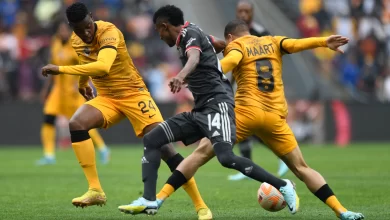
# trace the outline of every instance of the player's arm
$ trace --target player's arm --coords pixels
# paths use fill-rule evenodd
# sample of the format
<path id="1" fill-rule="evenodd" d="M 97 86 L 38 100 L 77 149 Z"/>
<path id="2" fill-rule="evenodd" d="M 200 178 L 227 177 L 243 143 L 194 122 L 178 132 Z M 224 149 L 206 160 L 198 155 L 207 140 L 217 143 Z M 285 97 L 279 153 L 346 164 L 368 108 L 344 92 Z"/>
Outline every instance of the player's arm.
<path id="1" fill-rule="evenodd" d="M 42 68 L 42 75 L 46 76 L 49 74 L 53 75 L 62 74 L 76 75 L 85 76 L 101 76 L 109 73 L 109 71 L 116 58 L 117 54 L 117 47 L 119 43 L 119 34 L 116 28 L 109 28 L 102 34 L 99 40 L 100 48 L 98 53 L 97 61 L 90 63 L 81 65 L 63 66 L 57 66 L 50 64 Z"/>
<path id="2" fill-rule="evenodd" d="M 211 35 L 207 35 L 207 36 L 214 48 L 217 54 L 221 52 L 225 49 L 226 45 L 226 42 L 223 40 L 217 38 Z"/>
<path id="3" fill-rule="evenodd" d="M 189 74 L 193 72 L 199 63 L 200 57 L 200 50 L 193 48 L 189 49 L 186 53 L 187 58 L 188 56 L 188 60 L 187 62 L 183 68 L 177 75 L 177 76 L 172 79 L 169 84 L 172 93 L 176 93 L 180 91 L 181 90 L 181 86 L 185 83 L 185 79 Z"/>
<path id="4" fill-rule="evenodd" d="M 225 74 L 233 70 L 241 61 L 243 57 L 243 53 L 237 50 L 232 50 L 220 61 L 221 63 L 221 65 L 223 73 Z"/>
<path id="5" fill-rule="evenodd" d="M 282 53 L 287 54 L 300 52 L 304 50 L 315 49 L 313 48 L 324 47 L 328 47 L 329 49 L 343 53 L 343 51 L 339 49 L 339 47 L 348 43 L 349 39 L 345 37 L 338 35 L 333 35 L 329 37 L 317 37 L 298 39 L 292 39 L 285 37 L 275 36 L 277 37 L 273 37 L 278 41 L 280 49 Z"/>
<path id="6" fill-rule="evenodd" d="M 117 55 L 117 51 L 115 47 L 105 47 L 107 48 L 102 48 L 99 52 L 98 57 L 96 62 L 94 62 L 82 65 L 66 66 L 59 66 L 59 73 L 72 75 L 91 76 L 101 76 L 109 73 L 109 71 L 111 67 L 114 62 Z"/>

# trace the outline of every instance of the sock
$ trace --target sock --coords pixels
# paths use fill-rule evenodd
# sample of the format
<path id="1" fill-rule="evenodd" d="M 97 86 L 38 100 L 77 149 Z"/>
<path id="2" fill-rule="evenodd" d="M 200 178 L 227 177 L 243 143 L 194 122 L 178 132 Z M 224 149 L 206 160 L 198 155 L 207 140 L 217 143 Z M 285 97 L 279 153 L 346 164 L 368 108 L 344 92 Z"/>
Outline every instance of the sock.
<path id="1" fill-rule="evenodd" d="M 200 209 L 204 208 L 208 208 L 200 194 L 199 190 L 198 190 L 196 182 L 193 176 L 192 178 L 185 183 L 182 187 L 187 193 L 191 198 L 197 213 Z"/>
<path id="2" fill-rule="evenodd" d="M 240 152 L 242 156 L 243 157 L 247 158 L 251 160 L 252 156 L 252 152 L 251 141 L 247 139 L 242 142 L 238 144 L 240 145 L 239 146 Z"/>
<path id="3" fill-rule="evenodd" d="M 191 198 L 195 208 L 197 212 L 202 208 L 208 208 L 200 194 L 195 180 L 196 179 L 192 178 L 186 182 L 183 186 L 183 188 L 186 192 Z M 172 172 L 175 171 L 179 164 L 184 160 L 183 156 L 178 153 L 179 154 L 177 154 L 171 158 L 169 158 L 166 162 Z M 162 190 L 157 194 L 157 198 L 162 199 L 164 199 L 168 197 L 175 191 L 173 187 L 169 184 L 165 184 Z"/>
<path id="4" fill-rule="evenodd" d="M 341 204 L 336 197 L 331 189 L 328 185 L 329 184 L 325 184 L 318 190 L 314 193 L 316 197 L 317 197 L 322 201 L 328 205 L 335 213 L 339 218 L 340 214 L 346 211 L 347 211 L 347 209 L 341 205 Z"/>
<path id="5" fill-rule="evenodd" d="M 213 145 L 214 147 L 214 151 L 216 155 L 218 160 L 224 167 L 237 170 L 247 176 L 260 182 L 264 182 L 268 183 L 278 189 L 286 185 L 287 183 L 281 179 L 280 179 L 269 173 L 259 166 L 250 160 L 246 158 L 237 156 L 233 153 L 231 144 L 224 142 L 218 142 Z"/>
<path id="6" fill-rule="evenodd" d="M 47 157 L 50 157 L 54 158 L 55 150 L 55 134 L 56 136 L 55 126 L 51 124 L 44 123 L 42 126 L 41 131 L 41 139 L 43 146 L 44 155 Z"/>
<path id="7" fill-rule="evenodd" d="M 88 131 L 84 130 L 78 130 L 76 131 L 70 131 L 71 135 L 72 145 L 73 149 L 80 164 L 88 181 L 89 188 L 97 191 L 102 192 L 103 190 L 100 184 L 96 167 L 95 154 L 94 146 L 92 141 L 89 136 Z"/>
<path id="8" fill-rule="evenodd" d="M 89 134 L 94 144 L 99 151 L 102 151 L 106 150 L 106 146 L 104 141 L 103 139 L 97 130 L 98 129 L 93 129 L 89 131 Z"/>

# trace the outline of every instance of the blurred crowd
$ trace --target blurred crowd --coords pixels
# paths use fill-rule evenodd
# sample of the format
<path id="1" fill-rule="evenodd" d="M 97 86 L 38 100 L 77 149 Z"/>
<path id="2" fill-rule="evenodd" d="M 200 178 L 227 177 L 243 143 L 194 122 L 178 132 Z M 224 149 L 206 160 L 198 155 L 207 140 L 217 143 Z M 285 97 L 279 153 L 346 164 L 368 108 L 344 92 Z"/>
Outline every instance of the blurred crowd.
<path id="1" fill-rule="evenodd" d="M 65 19 L 65 8 L 75 0 L 0 0 L 0 101 L 20 99 L 27 101 L 36 101 L 39 97 L 39 93 L 44 81 L 40 74 L 40 68 L 49 62 L 49 47 L 52 38 L 60 21 Z M 84 0 L 95 20 L 103 20 L 112 22 L 123 32 L 130 55 L 143 77 L 150 91 L 158 102 L 166 102 L 174 100 L 188 100 L 189 92 L 178 93 L 179 97 L 173 95 L 168 91 L 167 80 L 179 71 L 181 66 L 175 50 L 168 47 L 159 39 L 158 35 L 154 30 L 152 19 L 154 10 L 157 6 L 150 0 Z M 164 4 L 160 0 L 158 4 Z"/>
<path id="2" fill-rule="evenodd" d="M 359 101 L 366 102 L 370 100 L 377 100 L 385 102 L 390 102 L 390 65 L 388 61 L 390 52 L 390 0 L 300 0 L 299 5 L 301 14 L 297 20 L 296 23 L 302 37 L 327 36 L 331 34 L 337 34 L 346 36 L 350 39 L 350 43 L 344 47 L 345 54 L 339 55 L 324 49 L 318 49 L 314 51 L 315 55 L 318 59 L 322 72 L 326 78 L 338 81 L 353 98 Z"/>

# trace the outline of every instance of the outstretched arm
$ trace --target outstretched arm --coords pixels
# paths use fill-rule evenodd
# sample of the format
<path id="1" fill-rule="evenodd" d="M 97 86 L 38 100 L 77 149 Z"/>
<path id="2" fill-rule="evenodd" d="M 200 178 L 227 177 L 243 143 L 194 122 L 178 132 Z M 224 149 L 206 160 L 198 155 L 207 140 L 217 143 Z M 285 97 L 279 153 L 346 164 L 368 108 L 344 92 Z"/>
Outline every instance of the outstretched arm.
<path id="1" fill-rule="evenodd" d="M 285 37 L 274 37 L 281 43 L 279 43 L 281 51 L 285 54 L 296 53 L 305 50 L 313 49 L 319 47 L 327 47 L 332 50 L 342 53 L 344 52 L 338 48 L 348 43 L 349 39 L 345 37 L 338 35 L 331 35 L 333 36 L 325 37 L 317 37 L 298 39 L 292 39 Z"/>
<path id="2" fill-rule="evenodd" d="M 200 51 L 197 49 L 189 49 L 186 53 L 188 60 L 184 67 L 178 74 L 176 77 L 172 78 L 169 84 L 172 93 L 176 93 L 180 91 L 181 90 L 181 86 L 185 83 L 185 79 L 190 73 L 194 71 L 198 64 L 200 59 Z"/>

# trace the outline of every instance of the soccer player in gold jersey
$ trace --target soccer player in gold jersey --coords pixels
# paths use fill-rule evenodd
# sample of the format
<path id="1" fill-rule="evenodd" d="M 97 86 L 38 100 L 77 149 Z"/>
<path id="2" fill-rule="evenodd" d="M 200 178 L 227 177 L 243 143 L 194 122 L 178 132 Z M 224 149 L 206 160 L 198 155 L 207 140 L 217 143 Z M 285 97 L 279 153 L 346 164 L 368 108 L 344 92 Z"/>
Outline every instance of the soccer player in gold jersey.
<path id="1" fill-rule="evenodd" d="M 286 121 L 287 111 L 287 103 L 285 98 L 282 77 L 282 55 L 289 54 L 319 47 L 327 47 L 332 50 L 342 52 L 339 47 L 348 43 L 348 39 L 341 36 L 333 36 L 317 38 L 291 39 L 286 37 L 274 36 L 257 37 L 250 34 L 248 25 L 240 20 L 234 20 L 225 27 L 225 37 L 227 46 L 224 52 L 225 57 L 221 60 L 222 70 L 226 73 L 233 70 L 233 75 L 237 83 L 238 87 L 235 97 L 235 105 L 237 143 L 254 134 L 262 139 L 268 147 L 288 165 L 290 169 L 299 179 L 303 181 L 311 192 L 333 210 L 338 218 L 345 220 L 356 220 L 365 219 L 362 214 L 349 211 L 340 203 L 323 177 L 319 173 L 308 166 L 305 161 L 295 138 Z M 209 140 L 203 138 L 199 147 L 177 167 L 177 171 L 181 172 L 187 179 L 192 177 L 198 168 L 214 157 L 213 149 Z M 179 186 L 174 187 L 166 183 L 156 198 L 163 200 L 170 196 Z M 171 175 L 169 182 L 176 182 Z"/>
<path id="2" fill-rule="evenodd" d="M 117 27 L 109 22 L 99 21 L 94 21 L 91 14 L 83 3 L 78 2 L 73 4 L 66 9 L 66 15 L 73 32 L 71 39 L 72 45 L 78 56 L 81 65 L 63 66 L 58 66 L 50 64 L 42 68 L 43 76 L 60 74 L 73 75 L 79 75 L 79 91 L 89 101 L 80 107 L 72 117 L 69 124 L 73 149 L 88 181 L 89 187 L 87 193 L 71 201 L 76 206 L 102 205 L 106 203 L 106 197 L 99 180 L 95 163 L 95 156 L 93 144 L 88 133 L 90 129 L 102 127 L 107 128 L 126 118 L 130 121 L 137 136 L 142 137 L 163 121 L 162 115 L 147 89 L 140 75 L 128 53 L 123 35 Z M 199 219 L 209 219 L 211 213 L 199 193 L 194 179 L 191 179 L 184 188 L 193 200 Z M 172 172 L 184 158 L 175 151 L 172 145 L 164 145 L 161 149 L 164 160 L 170 168 Z M 88 83 L 90 77 L 97 90 L 98 95 L 95 97 Z M 156 200 L 156 195 L 144 195 L 144 198 L 152 201 Z M 149 163 L 143 157 L 141 163 Z"/>
<path id="3" fill-rule="evenodd" d="M 47 165 L 55 163 L 55 148 L 56 138 L 55 121 L 57 116 L 60 115 L 65 116 L 68 120 L 76 112 L 77 108 L 81 106 L 86 100 L 79 94 L 77 87 L 78 83 L 78 77 L 70 75 L 60 75 L 51 77 L 46 81 L 43 89 L 42 90 L 42 95 L 45 99 L 44 111 L 44 122 L 41 128 L 41 140 L 43 145 L 44 157 L 37 161 L 37 165 Z M 51 62 L 56 65 L 73 65 L 78 64 L 78 59 L 77 55 L 73 49 L 70 40 L 71 31 L 66 23 L 62 22 L 58 27 L 58 31 L 53 39 L 51 46 Z M 103 164 L 108 163 L 110 158 L 110 152 L 102 138 L 96 129 L 91 129 L 89 133 L 100 154 L 100 159 Z M 50 84 L 53 85 L 49 93 Z"/>

